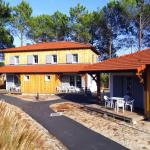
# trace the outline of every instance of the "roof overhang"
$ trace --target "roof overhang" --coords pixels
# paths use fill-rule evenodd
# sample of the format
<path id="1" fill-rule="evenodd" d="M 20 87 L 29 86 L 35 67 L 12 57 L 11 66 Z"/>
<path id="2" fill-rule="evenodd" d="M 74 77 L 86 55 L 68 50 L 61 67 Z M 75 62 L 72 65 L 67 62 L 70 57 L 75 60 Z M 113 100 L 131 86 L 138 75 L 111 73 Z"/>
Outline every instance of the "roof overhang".
<path id="1" fill-rule="evenodd" d="M 19 74 L 24 73 L 79 73 L 83 68 L 87 66 L 87 64 L 57 64 L 53 65 L 17 65 L 1 66 L 0 69 L 0 73 L 21 73 Z"/>

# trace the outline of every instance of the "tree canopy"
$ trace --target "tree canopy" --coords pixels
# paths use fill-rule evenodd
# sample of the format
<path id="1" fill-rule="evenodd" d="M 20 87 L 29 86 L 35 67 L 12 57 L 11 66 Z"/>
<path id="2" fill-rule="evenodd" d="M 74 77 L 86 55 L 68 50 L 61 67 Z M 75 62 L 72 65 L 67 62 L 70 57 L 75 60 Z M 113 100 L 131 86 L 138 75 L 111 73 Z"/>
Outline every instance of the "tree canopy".
<path id="1" fill-rule="evenodd" d="M 11 10 L 8 4 L 1 0 L 0 1 L 0 49 L 3 49 L 8 47 L 12 47 L 13 45 L 13 38 L 10 32 L 7 27 L 9 23 L 9 20 L 11 16 Z"/>
<path id="2" fill-rule="evenodd" d="M 23 43 L 24 39 L 27 34 L 29 30 L 29 23 L 31 19 L 32 11 L 32 9 L 28 3 L 24 0 L 22 0 L 22 2 L 18 5 L 13 7 L 12 10 L 11 25 L 12 29 L 12 33 L 20 39 L 21 45 L 23 45 Z"/>
<path id="3" fill-rule="evenodd" d="M 77 6 L 70 8 L 68 15 L 59 11 L 57 11 L 50 15 L 48 14 L 44 14 L 36 16 L 32 16 L 32 7 L 24 0 L 22 0 L 20 4 L 16 6 L 12 7 L 12 12 L 8 5 L 1 0 L 0 1 L 1 8 L 3 6 L 2 12 L 5 11 L 5 13 L 0 14 L 0 18 L 5 18 L 5 21 L 1 21 L 1 31 L 5 36 L 1 37 L 1 41 L 12 41 L 10 34 L 6 29 L 6 25 L 8 22 L 12 24 L 9 26 L 14 36 L 18 36 L 20 40 L 22 45 L 25 38 L 27 38 L 36 43 L 44 41 L 59 41 L 68 40 L 89 43 L 93 44 L 101 54 L 101 59 L 106 59 L 112 57 L 116 57 L 117 51 L 124 49 L 134 48 L 137 50 L 139 50 L 146 47 L 150 47 L 150 25 L 150 5 L 149 0 L 111 0 L 107 5 L 92 12 L 89 12 L 87 8 L 81 4 L 77 4 Z M 12 19 L 9 21 L 7 21 L 7 17 Z M 2 40 L 2 38 L 8 39 L 6 40 Z"/>

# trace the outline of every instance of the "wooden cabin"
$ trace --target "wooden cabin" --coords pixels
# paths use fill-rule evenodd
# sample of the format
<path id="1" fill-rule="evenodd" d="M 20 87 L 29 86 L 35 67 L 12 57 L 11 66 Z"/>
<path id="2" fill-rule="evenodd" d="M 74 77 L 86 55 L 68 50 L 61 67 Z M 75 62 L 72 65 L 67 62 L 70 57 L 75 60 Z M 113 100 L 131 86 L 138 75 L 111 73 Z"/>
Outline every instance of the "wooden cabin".
<path id="1" fill-rule="evenodd" d="M 21 93 L 30 93 L 35 94 L 37 93 L 42 94 L 46 94 L 57 93 L 58 87 L 74 87 L 80 90 L 90 89 L 92 91 L 96 90 L 96 84 L 94 80 L 93 82 L 91 77 L 85 73 L 83 74 L 79 74 L 79 71 L 86 66 L 93 63 L 97 63 L 98 53 L 92 45 L 83 43 L 62 41 L 64 42 L 52 42 L 42 43 L 13 48 L 1 50 L 4 54 L 5 58 L 5 65 L 0 67 L 0 73 L 6 74 L 6 90 L 8 91 L 12 90 L 21 91 Z"/>

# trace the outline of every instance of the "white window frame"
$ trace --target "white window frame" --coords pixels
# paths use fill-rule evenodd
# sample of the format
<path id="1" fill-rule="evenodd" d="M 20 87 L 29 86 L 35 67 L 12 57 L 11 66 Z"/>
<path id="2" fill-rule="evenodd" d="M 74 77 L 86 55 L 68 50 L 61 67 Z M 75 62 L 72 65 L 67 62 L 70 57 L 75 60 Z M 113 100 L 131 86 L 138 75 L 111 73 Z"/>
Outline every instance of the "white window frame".
<path id="1" fill-rule="evenodd" d="M 45 76 L 45 81 L 50 81 L 51 80 L 51 75 L 47 74 Z M 50 78 L 50 79 L 48 78 L 49 76 Z"/>
<path id="2" fill-rule="evenodd" d="M 24 81 L 29 81 L 30 79 L 30 75 L 24 75 Z"/>

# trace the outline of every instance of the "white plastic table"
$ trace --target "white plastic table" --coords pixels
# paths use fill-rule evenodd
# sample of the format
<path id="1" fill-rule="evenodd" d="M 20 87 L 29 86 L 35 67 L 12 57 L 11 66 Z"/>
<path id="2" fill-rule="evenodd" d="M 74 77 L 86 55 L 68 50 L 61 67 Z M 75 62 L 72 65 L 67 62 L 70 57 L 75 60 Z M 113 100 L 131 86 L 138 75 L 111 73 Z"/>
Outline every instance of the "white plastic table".
<path id="1" fill-rule="evenodd" d="M 116 108 L 116 101 L 119 100 L 124 100 L 124 98 L 120 97 L 111 97 L 109 98 L 113 101 L 114 105 L 114 108 Z M 116 109 L 115 110 L 116 112 Z"/>

